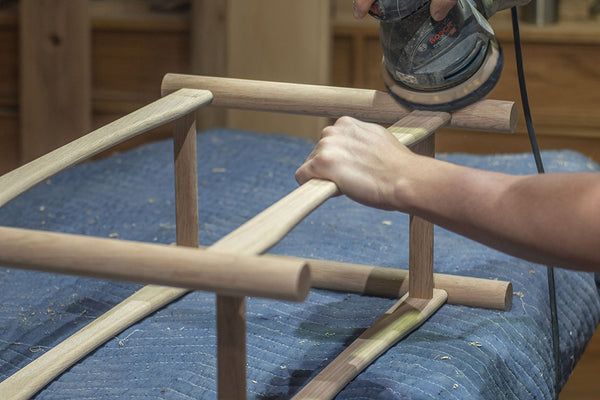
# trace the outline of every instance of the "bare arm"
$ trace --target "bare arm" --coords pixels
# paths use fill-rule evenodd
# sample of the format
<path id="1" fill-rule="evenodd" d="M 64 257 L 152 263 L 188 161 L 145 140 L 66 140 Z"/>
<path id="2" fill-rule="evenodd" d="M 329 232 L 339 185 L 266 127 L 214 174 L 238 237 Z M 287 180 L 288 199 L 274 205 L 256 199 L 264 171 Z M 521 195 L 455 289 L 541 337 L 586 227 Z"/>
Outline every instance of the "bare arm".
<path id="1" fill-rule="evenodd" d="M 440 226 L 505 252 L 531 261 L 568 268 L 600 271 L 600 173 L 579 173 L 518 176 L 479 170 L 460 166 L 416 155 L 400 144 L 382 127 L 345 117 L 323 131 L 323 137 L 305 164 L 298 169 L 296 176 L 300 184 L 314 176 L 335 181 L 342 193 L 359 202 L 374 207 L 405 212 L 422 217 Z"/>

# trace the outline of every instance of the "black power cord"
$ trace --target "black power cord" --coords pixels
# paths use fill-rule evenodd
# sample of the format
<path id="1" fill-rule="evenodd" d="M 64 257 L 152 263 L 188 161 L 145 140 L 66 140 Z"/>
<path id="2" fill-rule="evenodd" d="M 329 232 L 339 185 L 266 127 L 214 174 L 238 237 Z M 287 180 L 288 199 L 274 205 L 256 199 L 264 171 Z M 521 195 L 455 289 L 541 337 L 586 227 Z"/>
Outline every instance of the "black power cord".
<path id="1" fill-rule="evenodd" d="M 538 173 L 541 174 L 545 173 L 543 164 L 535 133 L 532 120 L 525 81 L 518 19 L 517 11 L 517 7 L 512 7 L 511 11 L 515 52 L 520 91 L 521 95 L 523 109 L 529 138 Z M 561 376 L 560 348 L 558 322 L 555 288 L 554 268 L 547 265 L 547 276 L 548 282 L 552 337 L 552 342 L 555 372 L 555 399 L 558 398 Z"/>

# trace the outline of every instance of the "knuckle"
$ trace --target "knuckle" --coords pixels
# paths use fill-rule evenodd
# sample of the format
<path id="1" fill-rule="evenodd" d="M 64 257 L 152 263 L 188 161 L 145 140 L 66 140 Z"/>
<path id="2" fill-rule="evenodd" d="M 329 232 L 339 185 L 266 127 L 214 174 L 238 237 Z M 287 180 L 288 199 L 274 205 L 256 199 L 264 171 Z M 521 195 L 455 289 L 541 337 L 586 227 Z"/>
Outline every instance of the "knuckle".
<path id="1" fill-rule="evenodd" d="M 353 124 L 355 120 L 352 117 L 348 116 L 342 116 L 336 121 L 336 125 L 343 125 L 341 126 Z"/>

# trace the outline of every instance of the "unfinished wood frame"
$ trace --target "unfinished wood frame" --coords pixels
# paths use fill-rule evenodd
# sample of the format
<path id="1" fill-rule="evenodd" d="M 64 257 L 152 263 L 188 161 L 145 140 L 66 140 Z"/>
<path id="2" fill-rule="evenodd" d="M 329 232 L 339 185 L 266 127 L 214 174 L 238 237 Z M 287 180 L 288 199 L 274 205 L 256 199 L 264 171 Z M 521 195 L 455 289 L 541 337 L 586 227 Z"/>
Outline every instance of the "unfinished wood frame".
<path id="1" fill-rule="evenodd" d="M 47 178 L 118 143 L 164 123 L 174 121 L 174 147 L 177 238 L 178 245 L 184 247 L 198 247 L 198 212 L 197 208 L 195 111 L 200 107 L 208 105 L 331 117 L 345 115 L 386 123 L 399 121 L 388 129 L 403 143 L 427 146 L 435 129 L 447 124 L 468 129 L 509 132 L 515 128 L 515 106 L 513 102 L 484 101 L 453 114 L 409 111 L 399 106 L 385 93 L 366 90 L 168 74 L 163 81 L 163 98 L 143 108 L 0 177 L 0 206 Z M 188 289 L 149 285 L 143 288 L 0 384 L 0 396 L 15 399 L 29 398 L 80 359 L 109 339 L 151 313 L 187 293 Z M 248 256 L 264 253 L 280 240 L 312 211 L 338 191 L 334 183 L 322 180 L 311 180 L 205 250 L 172 248 L 173 255 L 182 256 L 193 250 L 201 260 L 204 254 L 214 252 L 220 266 L 224 263 L 216 253 L 233 253 L 241 264 L 252 261 Z M 423 275 L 416 287 L 410 286 L 408 294 L 382 318 L 386 321 L 373 328 L 378 338 L 384 332 L 385 340 L 372 349 L 372 339 L 361 337 L 358 341 L 368 345 L 360 362 L 363 367 L 405 334 L 414 329 L 446 301 L 445 283 L 449 291 L 464 292 L 460 287 L 480 287 L 480 281 L 434 278 L 430 255 L 422 259 L 418 248 L 410 267 L 410 275 Z M 249 291 L 240 290 L 205 288 L 219 293 L 217 304 L 218 344 L 218 391 L 220 399 L 244 399 L 246 395 L 245 348 L 245 297 Z M 378 278 L 390 284 L 381 285 L 384 291 L 395 290 L 400 293 L 397 282 L 405 282 L 408 276 L 398 271 L 383 272 L 375 267 L 368 267 L 354 274 L 337 273 L 331 288 L 340 290 L 367 291 L 366 287 L 356 289 L 376 271 Z M 510 282 L 495 282 L 469 299 L 471 305 L 504 309 L 510 306 Z M 289 285 L 290 291 L 297 290 L 296 299 L 301 301 L 308 291 L 306 261 L 283 257 L 294 265 L 297 280 Z M 313 284 L 317 287 L 327 287 L 323 277 L 334 276 L 341 264 L 315 262 L 314 267 L 318 273 Z M 402 324 L 402 332 L 388 335 L 386 325 L 396 327 L 406 311 L 419 311 L 418 323 Z M 36 269 L 48 268 L 43 262 L 20 258 L 18 250 L 13 265 Z M 429 227 L 419 228 L 423 233 L 420 247 L 432 249 L 433 232 Z M 60 272 L 83 273 L 59 264 Z M 145 272 L 141 271 L 128 278 L 143 281 L 142 276 Z M 339 382 L 353 378 L 347 374 L 341 377 L 336 372 Z M 0 235 L 12 233 L 0 228 Z M 28 232 L 16 232 L 26 237 Z M 125 245 L 124 251 L 133 250 Z"/>

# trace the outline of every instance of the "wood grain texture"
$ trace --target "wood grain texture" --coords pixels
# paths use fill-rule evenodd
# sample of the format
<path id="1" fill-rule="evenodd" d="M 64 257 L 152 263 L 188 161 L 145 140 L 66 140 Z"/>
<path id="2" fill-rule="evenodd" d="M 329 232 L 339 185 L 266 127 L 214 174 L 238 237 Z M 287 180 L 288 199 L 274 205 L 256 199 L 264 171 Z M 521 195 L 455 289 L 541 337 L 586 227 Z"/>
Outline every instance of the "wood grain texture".
<path id="1" fill-rule="evenodd" d="M 175 74 L 168 74 L 163 78 L 162 93 L 166 94 L 183 87 L 210 90 L 214 95 L 213 106 L 265 111 L 271 111 L 336 118 L 347 115 L 363 120 L 390 124 L 407 115 L 410 111 L 397 103 L 390 95 L 382 91 L 362 89 L 251 80 Z M 455 128 L 499 132 L 506 133 L 513 132 L 516 124 L 517 112 L 515 103 L 510 101 L 483 100 L 466 108 L 453 112 L 449 126 Z"/>
<path id="2" fill-rule="evenodd" d="M 409 221 L 409 295 L 415 298 L 430 299 L 433 295 L 433 290 L 434 286 L 433 279 L 434 233 L 434 227 L 432 223 L 416 216 L 411 215 Z M 411 148 L 414 152 L 424 156 L 435 157 L 435 133 Z"/>
<path id="3" fill-rule="evenodd" d="M 311 287 L 315 288 L 374 296 L 397 298 L 404 296 L 409 291 L 409 270 L 327 260 L 277 255 L 264 255 L 262 259 L 276 258 L 305 262 L 309 266 L 311 278 Z M 494 279 L 484 279 L 457 275 L 434 273 L 433 278 L 434 288 L 443 289 L 448 293 L 448 304 L 462 305 L 471 307 L 492 309 L 506 311 L 510 310 L 512 305 L 513 291 L 511 282 Z"/>
<path id="4" fill-rule="evenodd" d="M 246 400 L 246 302 L 244 297 L 226 296 L 217 296 L 216 304 L 217 318 L 217 392 L 219 400 Z"/>
<path id="5" fill-rule="evenodd" d="M 176 236 L 177 244 L 181 246 L 198 247 L 199 239 L 198 202 L 197 167 L 196 119 L 194 111 L 176 120 L 173 125 L 174 171 L 176 214 Z"/>
<path id="6" fill-rule="evenodd" d="M 311 272 L 311 287 L 316 288 L 369 295 L 398 298 L 409 292 L 409 270 L 339 262 L 327 260 L 303 259 L 308 262 Z M 473 307 L 493 309 L 507 311 L 512 307 L 513 290 L 511 282 L 492 279 L 484 279 L 462 276 L 433 273 L 434 288 L 443 289 L 448 293 L 448 303 Z"/>
<path id="7" fill-rule="evenodd" d="M 432 299 L 419 299 L 410 297 L 406 295 L 401 299 L 329 364 L 312 380 L 297 393 L 292 399 L 297 400 L 322 400 L 331 399 L 364 369 L 382 354 L 404 337 L 417 328 L 442 306 L 446 300 L 447 296 L 446 292 L 435 288 Z"/>
<path id="8" fill-rule="evenodd" d="M 57 173 L 115 145 L 158 126 L 170 122 L 211 101 L 212 95 L 209 91 L 186 89 L 160 99 L 88 134 L 32 161 L 27 164 L 0 177 L 0 207 L 32 187 Z"/>
<path id="9" fill-rule="evenodd" d="M 227 76 L 227 45 L 228 41 L 227 26 L 227 20 L 228 0 L 191 0 L 190 21 L 193 21 L 190 27 L 190 49 L 191 73 L 216 76 Z M 213 108 L 204 108 L 199 110 L 197 122 L 199 132 L 212 128 L 226 126 L 228 110 Z"/>
<path id="10" fill-rule="evenodd" d="M 280 259 L 272 257 L 261 257 L 217 252 L 179 246 L 170 246 L 130 241 L 4 227 L 0 227 L 0 265 L 39 271 L 149 284 L 157 284 L 194 290 L 201 290 L 236 296 L 256 296 L 291 301 L 304 301 L 310 286 L 310 275 L 307 262 L 301 259 Z"/>
<path id="11" fill-rule="evenodd" d="M 276 81 L 297 82 L 316 84 L 329 84 L 331 57 L 329 53 L 331 39 L 330 30 L 330 0 L 252 0 L 229 0 L 226 15 L 227 35 L 227 67 L 226 76 L 253 79 L 267 79 Z M 258 113 L 228 108 L 227 113 L 227 127 L 264 132 L 284 133 L 312 139 L 318 139 L 320 132 L 328 123 L 328 119 L 278 113 Z M 281 18 L 285 15 L 291 18 Z"/>
<path id="12" fill-rule="evenodd" d="M 22 0 L 19 8 L 20 58 L 19 68 L 20 74 L 21 151 L 23 161 L 29 161 L 73 140 L 90 131 L 91 125 L 91 38 L 88 2 L 67 0 Z"/>
<path id="13" fill-rule="evenodd" d="M 19 162 L 19 139 L 18 128 L 19 124 L 16 111 L 12 110 L 3 110 L 0 106 L 0 176 L 17 167 Z"/>

